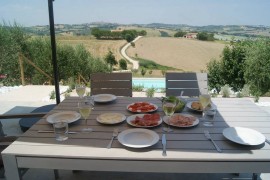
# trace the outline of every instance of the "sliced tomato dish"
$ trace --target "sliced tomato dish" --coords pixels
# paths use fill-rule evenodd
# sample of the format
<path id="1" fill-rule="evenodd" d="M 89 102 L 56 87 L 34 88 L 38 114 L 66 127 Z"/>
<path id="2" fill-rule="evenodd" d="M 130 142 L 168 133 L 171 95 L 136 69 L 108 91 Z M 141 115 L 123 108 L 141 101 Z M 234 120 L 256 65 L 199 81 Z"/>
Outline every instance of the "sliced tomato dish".
<path id="1" fill-rule="evenodd" d="M 137 102 L 133 104 L 129 106 L 128 105 L 128 109 L 133 112 L 150 112 L 156 110 L 156 107 L 154 105 L 147 102 Z"/>
<path id="2" fill-rule="evenodd" d="M 146 114 L 142 117 L 136 116 L 134 120 L 131 121 L 131 123 L 137 126 L 156 126 L 158 125 L 160 120 L 160 115 L 156 113 L 154 114 Z"/>

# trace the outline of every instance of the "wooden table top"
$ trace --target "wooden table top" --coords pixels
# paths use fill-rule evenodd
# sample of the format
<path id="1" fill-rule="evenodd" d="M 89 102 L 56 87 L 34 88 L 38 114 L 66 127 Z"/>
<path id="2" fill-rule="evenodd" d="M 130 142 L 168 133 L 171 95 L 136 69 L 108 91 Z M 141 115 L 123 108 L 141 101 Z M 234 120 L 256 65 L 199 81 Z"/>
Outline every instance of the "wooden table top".
<path id="1" fill-rule="evenodd" d="M 105 104 L 96 104 L 90 116 L 87 120 L 87 124 L 95 130 L 91 133 L 83 133 L 79 132 L 85 125 L 83 119 L 69 125 L 69 131 L 78 131 L 78 134 L 69 134 L 69 140 L 61 142 L 56 141 L 53 133 L 38 133 L 37 130 L 53 130 L 53 126 L 46 121 L 46 117 L 53 113 L 61 111 L 78 111 L 77 104 L 79 99 L 76 97 L 68 97 L 25 133 L 4 152 L 7 154 L 13 154 L 19 156 L 48 157 L 92 159 L 121 160 L 134 160 L 174 162 L 234 162 L 270 162 L 270 145 L 266 143 L 255 146 L 248 146 L 237 144 L 226 139 L 222 133 L 225 128 L 232 127 L 242 127 L 251 128 L 260 132 L 270 139 L 270 115 L 261 109 L 248 99 L 240 98 L 213 98 L 212 101 L 217 107 L 217 113 L 215 118 L 213 127 L 204 127 L 201 121 L 197 126 L 189 128 L 178 128 L 172 127 L 173 132 L 167 134 L 167 157 L 162 157 L 162 142 L 161 144 L 162 128 L 165 126 L 163 122 L 160 126 L 148 129 L 155 131 L 160 137 L 159 142 L 150 147 L 139 149 L 125 147 L 115 139 L 110 150 L 106 148 L 112 136 L 113 129 L 117 127 L 121 131 L 128 129 L 135 128 L 124 122 L 114 125 L 107 125 L 101 124 L 96 121 L 97 116 L 106 112 L 118 112 L 128 116 L 135 114 L 130 112 L 126 108 L 128 104 L 141 101 L 146 101 L 158 105 L 157 113 L 163 116 L 164 114 L 161 108 L 161 101 L 156 98 L 128 97 L 119 97 L 113 102 Z M 205 138 L 203 131 L 208 129 L 214 140 L 223 151 L 222 153 L 218 153 L 211 142 Z M 184 108 L 184 112 L 201 118 L 201 114 Z M 186 99 L 190 101 L 196 99 Z"/>

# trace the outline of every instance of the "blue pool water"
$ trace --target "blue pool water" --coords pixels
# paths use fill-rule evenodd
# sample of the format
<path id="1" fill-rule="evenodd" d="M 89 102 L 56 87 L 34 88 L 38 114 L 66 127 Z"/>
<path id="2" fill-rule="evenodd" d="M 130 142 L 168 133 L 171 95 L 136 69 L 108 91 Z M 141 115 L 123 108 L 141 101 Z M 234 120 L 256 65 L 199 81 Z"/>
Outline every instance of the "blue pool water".
<path id="1" fill-rule="evenodd" d="M 143 88 L 151 88 L 153 87 L 157 89 L 165 88 L 165 78 L 133 78 L 132 81 L 133 85 L 138 85 L 136 86 L 141 85 L 145 87 Z"/>

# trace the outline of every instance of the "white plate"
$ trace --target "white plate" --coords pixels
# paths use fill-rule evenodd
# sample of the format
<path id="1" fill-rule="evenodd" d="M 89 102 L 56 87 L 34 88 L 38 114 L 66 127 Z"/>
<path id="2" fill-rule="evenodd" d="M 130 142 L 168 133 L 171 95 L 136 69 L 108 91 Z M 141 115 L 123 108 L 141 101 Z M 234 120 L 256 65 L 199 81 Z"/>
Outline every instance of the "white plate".
<path id="1" fill-rule="evenodd" d="M 188 117 L 192 117 L 196 118 L 192 125 L 184 126 L 179 126 L 181 125 L 177 126 L 179 125 L 169 124 L 168 120 L 168 116 L 164 116 L 163 119 L 163 121 L 167 124 L 171 126 L 178 127 L 191 127 L 195 126 L 199 124 L 199 119 L 194 116 L 188 114 L 178 113 L 173 114 L 176 115 L 182 115 Z"/>
<path id="2" fill-rule="evenodd" d="M 140 111 L 142 110 L 133 111 L 130 107 L 129 109 L 130 106 L 136 104 L 134 103 L 127 105 L 126 109 L 127 107 L 127 110 L 131 111 L 129 112 L 142 113 L 148 113 L 156 111 L 158 108 L 158 106 L 152 103 L 146 102 L 144 103 L 149 103 L 147 104 L 154 106 L 155 109 L 147 111 Z M 142 103 L 144 102 L 135 102 L 138 103 Z"/>
<path id="3" fill-rule="evenodd" d="M 97 94 L 99 95 L 94 95 L 94 100 L 95 102 L 104 103 L 114 101 L 116 98 L 116 96 L 112 94 Z"/>
<path id="4" fill-rule="evenodd" d="M 115 124 L 123 122 L 126 118 L 127 117 L 123 114 L 119 113 L 115 113 L 111 112 L 112 113 L 104 113 L 98 116 L 97 119 L 98 122 L 104 124 Z"/>
<path id="5" fill-rule="evenodd" d="M 78 112 L 72 111 L 63 111 L 65 112 L 60 112 L 49 115 L 46 119 L 47 121 L 48 122 L 52 124 L 58 121 L 68 121 L 66 122 L 70 123 L 74 122 L 80 119 L 81 117 L 81 116 Z"/>
<path id="6" fill-rule="evenodd" d="M 197 101 L 191 101 L 187 103 L 186 106 L 188 108 L 195 111 L 202 112 L 202 110 L 193 109 L 191 106 L 192 104 L 192 102 L 199 102 Z M 217 108 L 217 106 L 215 104 L 211 103 L 211 107 L 210 108 L 208 107 L 207 106 L 206 110 L 216 110 Z"/>
<path id="7" fill-rule="evenodd" d="M 157 125 L 149 126 L 139 126 L 135 124 L 134 124 L 130 121 L 133 121 L 136 117 L 137 116 L 141 118 L 146 114 L 135 114 L 137 115 L 132 115 L 127 118 L 127 120 L 126 120 L 129 125 L 136 127 L 147 128 L 151 127 L 155 127 L 161 124 L 162 123 L 162 119 L 160 117 L 160 120 L 159 120 Z"/>
<path id="8" fill-rule="evenodd" d="M 118 141 L 123 145 L 128 147 L 137 148 L 143 148 L 151 146 L 155 144 L 159 141 L 159 136 L 156 132 L 146 129 L 139 128 L 135 128 L 133 129 L 129 129 L 121 132 L 118 136 Z"/>
<path id="9" fill-rule="evenodd" d="M 265 136 L 259 132 L 252 129 L 240 127 L 231 127 L 223 130 L 223 135 L 228 139 L 236 143 L 244 145 L 259 145 L 265 142 Z"/>

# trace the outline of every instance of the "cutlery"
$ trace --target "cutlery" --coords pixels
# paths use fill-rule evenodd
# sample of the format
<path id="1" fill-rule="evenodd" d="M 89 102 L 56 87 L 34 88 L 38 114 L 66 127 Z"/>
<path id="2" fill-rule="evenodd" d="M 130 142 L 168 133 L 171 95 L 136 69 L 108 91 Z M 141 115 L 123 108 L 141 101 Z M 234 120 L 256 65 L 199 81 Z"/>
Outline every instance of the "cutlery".
<path id="1" fill-rule="evenodd" d="M 265 142 L 267 142 L 270 146 L 270 140 L 266 139 Z"/>
<path id="2" fill-rule="evenodd" d="M 116 136 L 117 138 L 118 133 L 118 129 L 114 129 L 111 140 L 107 147 L 109 149 L 110 149 L 113 141 Z"/>
<path id="3" fill-rule="evenodd" d="M 182 89 L 180 96 L 180 98 L 182 98 L 184 91 Z"/>
<path id="4" fill-rule="evenodd" d="M 163 133 L 162 138 L 163 151 L 162 154 L 163 156 L 167 156 L 166 151 L 166 134 L 164 134 Z"/>
<path id="5" fill-rule="evenodd" d="M 217 151 L 221 153 L 222 151 L 218 146 L 213 140 L 210 135 L 209 131 L 207 130 L 205 130 L 204 133 L 205 137 L 212 142 L 215 147 Z"/>
<path id="6" fill-rule="evenodd" d="M 54 131 L 50 130 L 38 130 L 38 133 L 54 133 Z M 68 131 L 68 134 L 77 134 L 77 132 L 72 131 Z"/>

